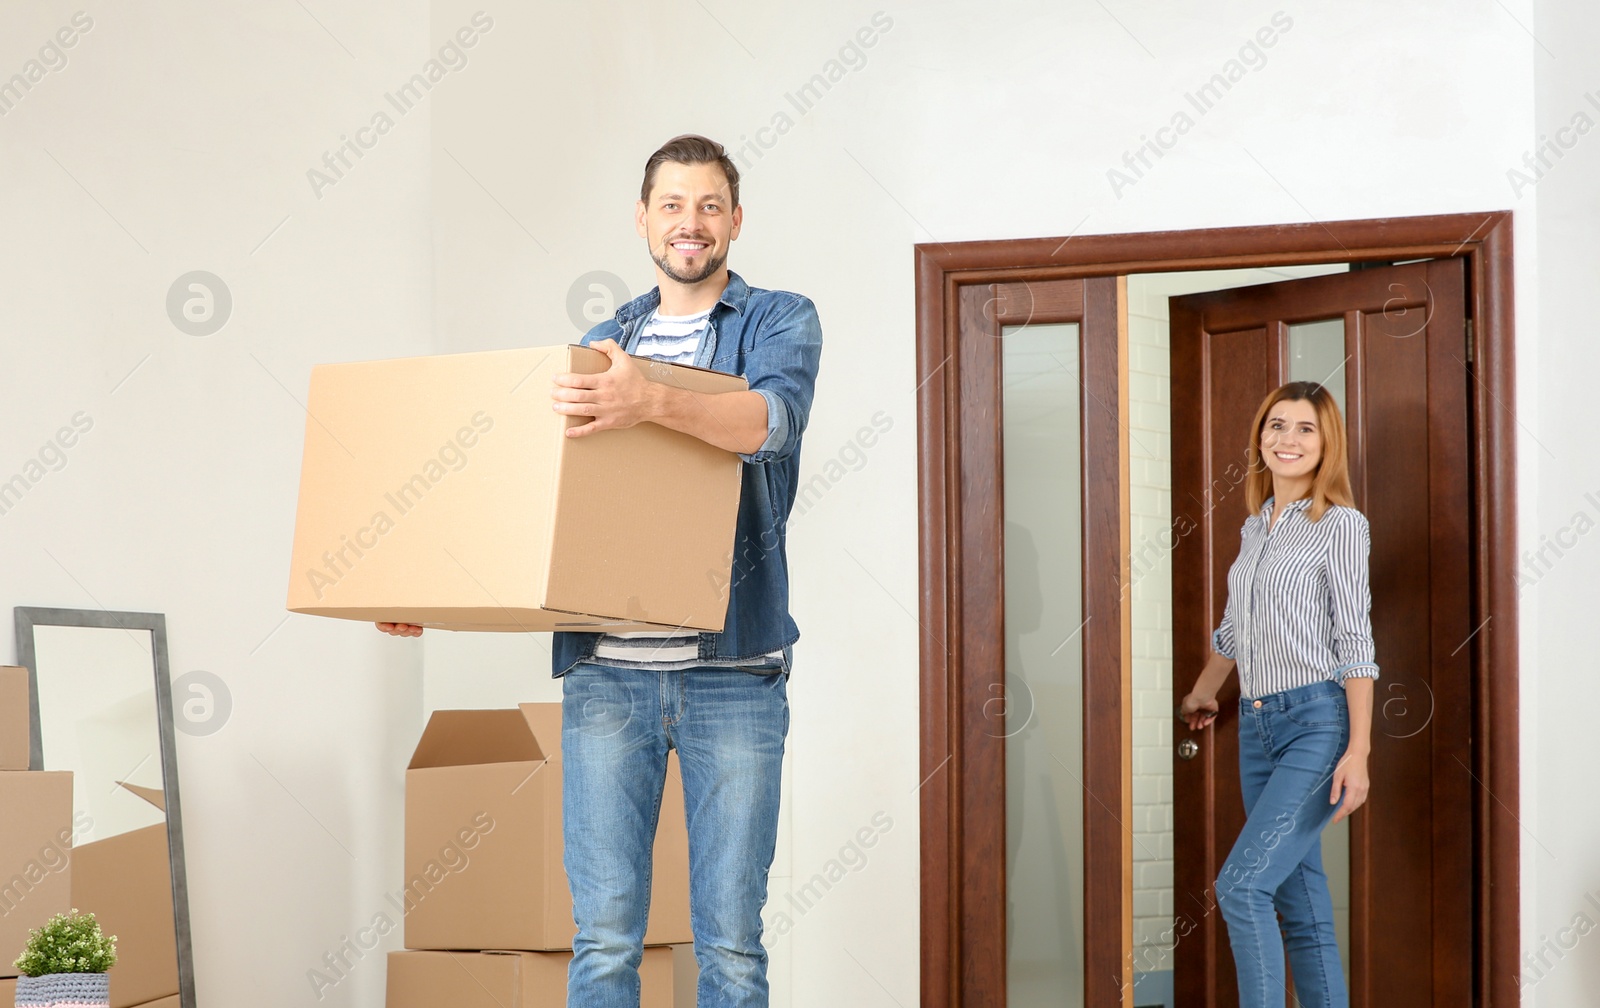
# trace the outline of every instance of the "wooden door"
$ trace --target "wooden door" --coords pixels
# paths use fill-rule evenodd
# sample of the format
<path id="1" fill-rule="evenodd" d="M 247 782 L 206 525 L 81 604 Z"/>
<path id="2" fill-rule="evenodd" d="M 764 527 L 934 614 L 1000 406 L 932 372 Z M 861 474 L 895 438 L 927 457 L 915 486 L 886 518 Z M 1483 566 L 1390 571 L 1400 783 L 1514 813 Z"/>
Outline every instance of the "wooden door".
<path id="1" fill-rule="evenodd" d="M 952 473 L 933 519 L 949 522 L 949 538 L 924 556 L 924 576 L 951 586 L 947 630 L 926 642 L 949 664 L 948 687 L 924 696 L 924 717 L 937 721 L 951 748 L 924 768 L 924 836 L 954 825 L 961 839 L 923 860 L 922 892 L 940 926 L 927 933 L 923 953 L 947 969 L 943 983 L 924 987 L 924 1004 L 1005 1006 L 1016 978 L 1009 953 L 1018 935 L 1007 932 L 1017 886 L 1042 886 L 1013 870 L 1018 837 L 1009 832 L 1013 741 L 1045 717 L 1060 717 L 1063 710 L 1042 700 L 1038 715 L 1006 675 L 1017 623 L 1038 618 L 1008 594 L 1008 558 L 1013 577 L 1031 552 L 1007 523 L 1006 422 L 1006 347 L 1018 328 L 1071 325 L 1079 332 L 1077 348 L 1053 362 L 1072 374 L 1079 435 L 1076 444 L 1051 443 L 1033 467 L 1072 465 L 1081 493 L 1061 507 L 1060 531 L 1078 542 L 1082 562 L 1058 573 L 1080 584 L 1081 626 L 1052 626 L 1058 656 L 1075 651 L 1081 667 L 1080 700 L 1070 707 L 1083 710 L 1078 753 L 1054 752 L 1082 813 L 1065 816 L 1060 858 L 1076 861 L 1081 911 L 1061 921 L 1048 938 L 1081 967 L 1081 990 L 1059 991 L 1063 1004 L 1116 1005 L 1131 985 L 1129 907 L 1125 898 L 1131 854 L 1126 787 L 1130 668 L 1126 643 L 1127 486 L 1124 280 L 1107 278 L 952 284 L 949 293 L 955 322 L 927 371 L 943 376 L 938 454 L 922 463 Z"/>
<path id="2" fill-rule="evenodd" d="M 1204 662 L 1226 601 L 1226 574 L 1236 555 L 1246 510 L 1243 480 L 1250 423 L 1265 393 L 1290 379 L 1290 326 L 1321 320 L 1343 319 L 1345 396 L 1353 491 L 1371 526 L 1372 621 L 1382 679 L 1376 684 L 1369 802 L 1350 819 L 1351 1005 L 1361 1008 L 1401 1005 L 1452 1008 L 1472 1002 L 1474 825 L 1471 765 L 1471 569 L 1466 291 L 1461 259 L 1441 259 L 1183 297 L 1171 300 L 1174 555 L 1174 705 L 1186 693 Z M 1177 1008 L 1222 1008 L 1238 1003 L 1231 953 L 1214 897 L 1214 881 L 1244 822 L 1237 767 L 1236 678 L 1220 698 L 1222 717 L 1198 734 L 1179 726 L 1173 741 L 1196 740 L 1200 752 L 1191 760 L 1174 757 L 1176 966 Z"/>

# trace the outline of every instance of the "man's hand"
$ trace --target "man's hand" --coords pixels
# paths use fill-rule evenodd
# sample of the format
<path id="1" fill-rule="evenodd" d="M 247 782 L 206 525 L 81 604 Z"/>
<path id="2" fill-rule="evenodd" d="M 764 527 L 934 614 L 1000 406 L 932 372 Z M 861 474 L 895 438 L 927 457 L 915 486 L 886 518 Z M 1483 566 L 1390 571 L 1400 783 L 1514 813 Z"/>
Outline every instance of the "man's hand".
<path id="1" fill-rule="evenodd" d="M 381 632 L 400 637 L 416 637 L 421 635 L 424 628 L 418 625 L 399 623 L 379 622 L 374 624 Z"/>
<path id="2" fill-rule="evenodd" d="M 568 437 L 581 437 L 608 429 L 625 429 L 653 418 L 658 412 L 658 386 L 642 376 L 630 358 L 614 340 L 607 339 L 591 344 L 592 348 L 607 353 L 611 364 L 606 371 L 593 375 L 566 373 L 554 376 L 553 407 L 557 413 L 590 417 L 589 423 L 571 427 L 565 432 Z"/>

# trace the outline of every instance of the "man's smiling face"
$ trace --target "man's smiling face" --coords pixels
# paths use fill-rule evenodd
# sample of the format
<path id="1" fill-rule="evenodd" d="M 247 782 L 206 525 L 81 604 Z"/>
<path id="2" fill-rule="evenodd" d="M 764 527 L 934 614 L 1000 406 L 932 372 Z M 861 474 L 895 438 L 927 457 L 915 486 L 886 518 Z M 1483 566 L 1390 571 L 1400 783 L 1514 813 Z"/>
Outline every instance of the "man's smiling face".
<path id="1" fill-rule="evenodd" d="M 636 230 L 647 242 L 650 255 L 665 277 L 680 284 L 695 285 L 718 275 L 725 265 L 731 243 L 739 235 L 743 208 L 728 206 L 731 201 L 728 181 L 719 165 L 666 162 L 659 165 L 648 201 L 640 201 L 636 207 Z"/>

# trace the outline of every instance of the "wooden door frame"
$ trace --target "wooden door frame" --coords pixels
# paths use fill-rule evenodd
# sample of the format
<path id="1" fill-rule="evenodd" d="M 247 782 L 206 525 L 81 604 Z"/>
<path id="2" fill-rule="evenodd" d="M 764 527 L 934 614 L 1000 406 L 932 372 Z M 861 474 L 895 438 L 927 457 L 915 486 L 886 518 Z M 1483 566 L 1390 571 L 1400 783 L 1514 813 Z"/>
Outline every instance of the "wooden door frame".
<path id="1" fill-rule="evenodd" d="M 972 991 L 984 991 L 986 1005 L 1003 1005 L 1007 968 L 1004 941 L 971 939 L 962 922 L 1003 918 L 1005 894 L 976 853 L 1003 856 L 1006 846 L 1003 746 L 971 744 L 988 729 L 989 712 L 971 702 L 995 676 L 993 663 L 975 663 L 963 652 L 974 645 L 1003 656 L 1003 640 L 966 642 L 964 627 L 1002 627 L 1001 598 L 976 598 L 961 591 L 964 561 L 980 548 L 964 531 L 959 492 L 964 445 L 974 441 L 975 423 L 992 424 L 999 403 L 982 399 L 993 391 L 962 383 L 959 304 L 962 287 L 1029 281 L 1302 264 L 1463 257 L 1467 263 L 1471 336 L 1473 621 L 1481 630 L 1472 637 L 1474 837 L 1474 1003 L 1508 1007 L 1518 1003 L 1519 909 L 1518 644 L 1516 526 L 1512 213 L 1497 212 L 1182 231 L 916 245 L 921 670 L 921 1004 L 927 1008 L 962 1008 Z M 1131 867 L 1095 853 L 1123 849 L 1123 828 L 1109 810 L 1126 808 L 1132 794 L 1125 740 L 1132 731 L 1127 696 L 1085 667 L 1085 710 L 1117 717 L 1108 730 L 1085 733 L 1085 819 L 1086 878 L 1115 879 L 1118 900 L 1130 901 Z M 1119 934 L 1085 926 L 1086 1004 L 1118 1004 L 1131 984 L 1131 948 L 1122 923 L 1132 908 L 1107 906 L 1086 890 L 1087 913 L 1119 921 Z"/>

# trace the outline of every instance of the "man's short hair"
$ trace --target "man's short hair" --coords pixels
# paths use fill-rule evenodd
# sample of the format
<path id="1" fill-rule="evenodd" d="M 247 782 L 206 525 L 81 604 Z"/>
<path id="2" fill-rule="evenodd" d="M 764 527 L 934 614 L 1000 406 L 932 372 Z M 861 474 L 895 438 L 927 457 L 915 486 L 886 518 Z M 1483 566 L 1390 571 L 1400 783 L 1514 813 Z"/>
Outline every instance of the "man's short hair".
<path id="1" fill-rule="evenodd" d="M 651 155 L 646 163 L 640 199 L 648 203 L 659 165 L 668 162 L 691 165 L 716 164 L 721 168 L 729 184 L 731 203 L 730 210 L 739 206 L 740 175 L 736 166 L 721 144 L 699 135 L 685 134 L 671 139 Z"/>

